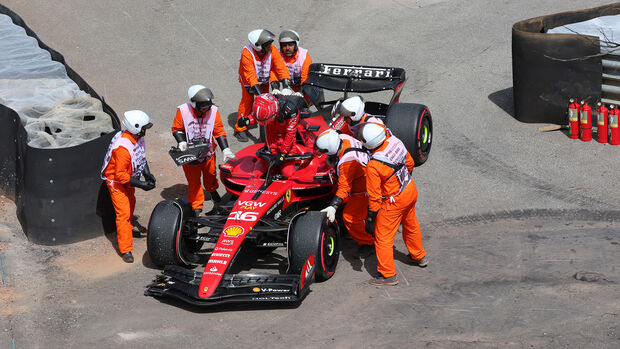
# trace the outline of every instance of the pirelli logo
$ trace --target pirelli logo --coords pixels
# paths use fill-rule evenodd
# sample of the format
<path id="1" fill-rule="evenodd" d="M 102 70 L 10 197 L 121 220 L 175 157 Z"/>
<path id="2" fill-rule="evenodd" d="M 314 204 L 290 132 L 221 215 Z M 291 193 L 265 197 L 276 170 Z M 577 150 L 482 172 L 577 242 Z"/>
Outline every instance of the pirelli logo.
<path id="1" fill-rule="evenodd" d="M 391 68 L 379 68 L 363 67 L 347 66 L 331 65 L 325 64 L 320 67 L 322 68 L 319 74 L 323 74 L 331 76 L 347 77 L 366 78 L 392 78 L 392 72 L 393 72 Z"/>

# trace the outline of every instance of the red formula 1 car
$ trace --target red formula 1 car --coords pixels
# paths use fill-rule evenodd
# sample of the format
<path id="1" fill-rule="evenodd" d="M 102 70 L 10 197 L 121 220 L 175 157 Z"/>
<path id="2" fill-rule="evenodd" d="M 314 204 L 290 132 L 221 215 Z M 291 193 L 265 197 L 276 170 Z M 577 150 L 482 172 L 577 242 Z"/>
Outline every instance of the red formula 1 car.
<path id="1" fill-rule="evenodd" d="M 318 112 L 302 113 L 295 146 L 299 155 L 288 156 L 279 168 L 272 166 L 273 157 L 263 143 L 249 146 L 237 153 L 237 161 L 230 161 L 220 166 L 220 178 L 232 200 L 204 215 L 194 216 L 188 202 L 181 200 L 168 200 L 160 202 L 154 209 L 149 222 L 147 244 L 149 256 L 156 265 L 165 266 L 163 273 L 144 291 L 146 295 L 158 297 L 172 297 L 197 305 L 211 305 L 229 302 L 298 302 L 308 293 L 311 282 L 328 280 L 333 274 L 339 259 L 339 225 L 328 221 L 324 213 L 318 212 L 331 201 L 336 190 L 332 169 L 326 162 L 325 155 L 317 155 L 312 151 L 316 136 L 329 127 L 331 106 L 337 101 L 322 101 L 316 93 L 311 99 Z M 319 88 L 335 91 L 363 93 L 392 89 L 394 94 L 389 104 L 366 102 L 366 111 L 383 119 L 392 132 L 404 142 L 418 165 L 426 160 L 431 145 L 432 119 L 427 107 L 417 104 L 397 103 L 405 80 L 404 69 L 396 68 L 350 66 L 327 64 L 313 64 L 307 84 L 314 92 Z M 244 273 L 234 267 L 250 255 L 249 251 L 268 253 L 279 247 L 286 248 L 287 268 L 280 273 Z M 192 269 L 205 260 L 205 267 L 200 271 Z"/>

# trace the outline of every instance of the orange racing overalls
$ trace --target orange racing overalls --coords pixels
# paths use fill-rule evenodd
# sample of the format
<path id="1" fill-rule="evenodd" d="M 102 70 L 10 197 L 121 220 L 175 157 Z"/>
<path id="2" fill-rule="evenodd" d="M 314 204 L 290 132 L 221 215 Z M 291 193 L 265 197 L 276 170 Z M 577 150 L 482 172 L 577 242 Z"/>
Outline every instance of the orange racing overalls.
<path id="1" fill-rule="evenodd" d="M 105 180 L 111 197 L 116 216 L 117 241 L 120 254 L 133 251 L 133 238 L 132 231 L 134 227 L 131 223 L 136 203 L 135 194 L 135 188 L 129 184 L 131 176 L 140 178 L 146 164 L 144 136 L 137 141 L 130 132 L 125 130 L 124 132 L 118 132 L 112 140 L 105 158 L 101 174 L 101 178 Z"/>
<path id="2" fill-rule="evenodd" d="M 234 128 L 235 132 L 247 131 L 247 126 L 239 126 L 239 120 L 242 115 L 246 117 L 252 113 L 252 107 L 255 96 L 248 91 L 251 87 L 258 84 L 262 93 L 269 92 L 269 82 L 285 79 L 289 79 L 289 72 L 279 51 L 275 46 L 271 45 L 270 51 L 266 53 L 261 60 L 253 48 L 248 45 L 242 49 L 239 68 L 239 80 L 242 86 L 242 97 L 238 108 L 237 121 Z"/>
<path id="3" fill-rule="evenodd" d="M 202 158 L 188 164 L 183 165 L 183 170 L 188 183 L 188 199 L 192 205 L 192 209 L 202 209 L 204 204 L 204 196 L 203 185 L 205 190 L 209 192 L 214 192 L 218 187 L 217 175 L 216 172 L 215 139 L 226 135 L 218 108 L 214 104 L 206 113 L 202 118 L 197 117 L 194 109 L 190 103 L 186 103 L 178 107 L 173 123 L 172 132 L 179 131 L 185 131 L 188 143 L 202 142 L 210 144 L 210 149 Z"/>
<path id="4" fill-rule="evenodd" d="M 393 253 L 394 242 L 397 230 L 402 223 L 403 239 L 410 255 L 415 260 L 421 260 L 426 254 L 422 242 L 420 227 L 415 214 L 415 206 L 418 194 L 414 181 L 410 174 L 414 166 L 414 161 L 402 142 L 394 136 L 389 136 L 380 147 L 373 151 L 370 159 L 366 168 L 366 182 L 369 199 L 369 211 L 378 211 L 374 230 L 378 272 L 386 278 L 396 275 Z"/>

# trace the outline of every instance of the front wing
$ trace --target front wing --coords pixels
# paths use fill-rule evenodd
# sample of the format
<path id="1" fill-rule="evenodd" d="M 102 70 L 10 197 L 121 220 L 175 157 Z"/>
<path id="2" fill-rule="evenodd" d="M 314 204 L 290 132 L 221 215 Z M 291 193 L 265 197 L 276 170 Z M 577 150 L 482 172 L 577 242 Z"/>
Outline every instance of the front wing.
<path id="1" fill-rule="evenodd" d="M 301 275 L 285 274 L 224 274 L 215 292 L 209 297 L 205 299 L 198 296 L 202 272 L 195 271 L 178 266 L 167 266 L 152 284 L 148 285 L 144 292 L 147 296 L 175 298 L 194 305 L 203 306 L 208 306 L 226 303 L 279 302 L 294 302 L 301 301 L 309 291 L 309 284 L 313 281 L 311 277 L 306 279 L 303 272 Z"/>

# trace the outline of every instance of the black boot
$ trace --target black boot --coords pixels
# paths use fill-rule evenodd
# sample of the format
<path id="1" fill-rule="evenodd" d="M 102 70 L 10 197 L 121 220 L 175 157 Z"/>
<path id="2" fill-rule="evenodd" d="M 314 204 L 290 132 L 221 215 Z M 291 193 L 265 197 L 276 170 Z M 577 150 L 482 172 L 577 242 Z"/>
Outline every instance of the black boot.
<path id="1" fill-rule="evenodd" d="M 212 191 L 214 192 L 209 192 L 209 193 L 214 204 L 219 205 L 221 201 L 221 197 L 217 191 Z"/>
<path id="2" fill-rule="evenodd" d="M 212 191 L 214 192 L 209 192 L 211 199 L 213 203 L 213 208 L 210 212 L 209 214 L 221 214 L 224 212 L 220 205 L 222 200 L 222 199 L 218 192 L 216 191 Z"/>
<path id="3" fill-rule="evenodd" d="M 124 262 L 125 261 L 127 263 L 132 263 L 134 262 L 134 258 L 131 252 L 127 252 L 121 255 L 121 256 Z"/>
<path id="4" fill-rule="evenodd" d="M 242 131 L 240 132 L 236 132 L 233 134 L 236 139 L 241 142 L 249 142 L 248 131 Z"/>

